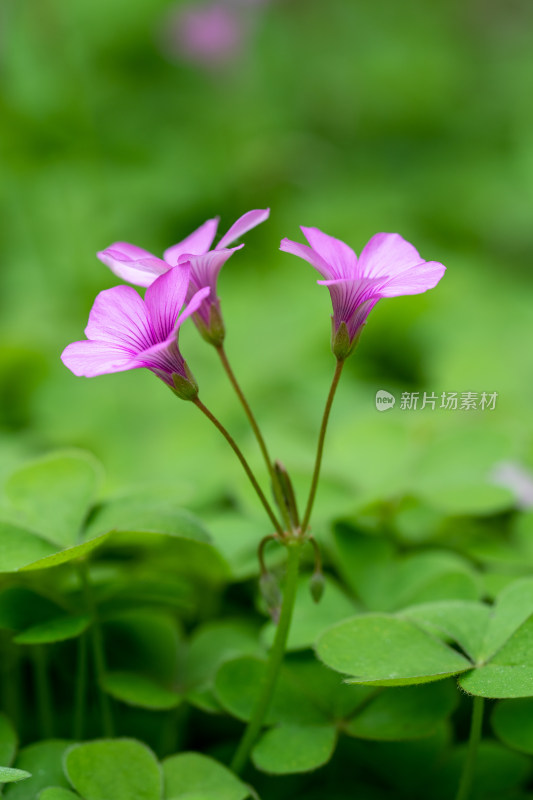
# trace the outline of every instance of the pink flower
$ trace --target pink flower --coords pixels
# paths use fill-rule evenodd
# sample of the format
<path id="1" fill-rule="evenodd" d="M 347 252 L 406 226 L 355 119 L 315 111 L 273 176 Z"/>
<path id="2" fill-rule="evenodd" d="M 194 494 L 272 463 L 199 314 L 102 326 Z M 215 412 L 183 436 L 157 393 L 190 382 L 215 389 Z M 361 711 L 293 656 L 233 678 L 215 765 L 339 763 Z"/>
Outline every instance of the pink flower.
<path id="1" fill-rule="evenodd" d="M 228 61 L 240 52 L 245 34 L 245 25 L 240 9 L 227 3 L 217 2 L 201 6 L 180 8 L 180 13 L 174 23 L 174 40 L 178 50 L 186 59 L 210 65 L 215 65 Z"/>
<path id="2" fill-rule="evenodd" d="M 248 211 L 236 221 L 213 249 L 211 249 L 216 234 L 219 221 L 218 217 L 207 221 L 180 243 L 174 245 L 165 251 L 163 260 L 136 246 L 123 242 L 115 243 L 97 254 L 98 258 L 119 277 L 135 285 L 149 287 L 158 276 L 164 274 L 170 267 L 190 265 L 190 282 L 186 300 L 191 299 L 195 291 L 206 287 L 210 287 L 210 297 L 202 302 L 195 315 L 194 320 L 202 334 L 209 341 L 215 344 L 223 339 L 224 333 L 219 300 L 216 293 L 217 278 L 221 268 L 234 252 L 242 248 L 242 244 L 232 248 L 227 246 L 268 218 L 270 209 Z"/>
<path id="3" fill-rule="evenodd" d="M 164 53 L 173 60 L 179 58 L 215 71 L 234 61 L 239 57 L 250 40 L 256 24 L 260 19 L 259 8 L 268 0 L 214 0 L 214 2 L 202 2 L 174 4 L 165 15 L 162 23 L 160 41 Z"/>
<path id="4" fill-rule="evenodd" d="M 197 311 L 198 307 L 210 291 L 207 287 L 195 293 L 180 315 L 186 297 L 189 281 L 189 267 L 170 269 L 155 280 L 147 290 L 144 301 L 132 287 L 119 286 L 103 291 L 96 297 L 85 332 L 87 339 L 69 344 L 62 353 L 61 360 L 75 375 L 89 377 L 145 367 L 152 371 L 173 389 L 188 391 L 191 400 L 197 391 L 197 387 L 179 350 L 178 343 L 179 328 L 186 318 Z"/>
<path id="5" fill-rule="evenodd" d="M 332 348 L 338 359 L 345 358 L 352 350 L 371 310 L 381 298 L 421 293 L 435 287 L 447 269 L 441 263 L 424 261 L 415 248 L 398 234 L 378 233 L 365 245 L 358 260 L 354 251 L 345 243 L 324 233 L 318 229 L 301 227 L 310 247 L 284 238 L 280 246 L 281 250 L 299 256 L 314 266 L 323 277 L 318 283 L 329 287 L 333 308 Z"/>

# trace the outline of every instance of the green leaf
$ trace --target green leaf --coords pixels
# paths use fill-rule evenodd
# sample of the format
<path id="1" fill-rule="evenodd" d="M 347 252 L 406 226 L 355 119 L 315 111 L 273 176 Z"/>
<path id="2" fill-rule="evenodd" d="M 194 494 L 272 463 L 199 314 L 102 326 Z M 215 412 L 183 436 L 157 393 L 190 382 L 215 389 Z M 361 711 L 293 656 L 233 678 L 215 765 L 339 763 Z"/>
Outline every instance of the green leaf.
<path id="1" fill-rule="evenodd" d="M 533 754 L 533 698 L 527 698 L 516 700 L 504 700 L 496 704 L 491 718 L 492 728 L 500 740 L 507 746 L 525 753 Z"/>
<path id="2" fill-rule="evenodd" d="M 16 631 L 24 630 L 33 625 L 41 623 L 58 616 L 61 612 L 61 608 L 42 595 L 30 589 L 20 586 L 11 586 L 0 593 L 0 628 Z"/>
<path id="3" fill-rule="evenodd" d="M 340 573 L 348 585 L 363 602 L 367 608 L 385 610 L 388 602 L 388 569 L 394 557 L 394 548 L 390 541 L 377 535 L 369 535 L 344 524 L 339 524 L 334 527 L 333 533 L 335 546 L 335 563 Z"/>
<path id="4" fill-rule="evenodd" d="M 38 797 L 38 800 L 80 800 L 79 796 L 69 790 L 59 787 L 48 787 L 41 792 Z"/>
<path id="5" fill-rule="evenodd" d="M 31 562 L 22 567 L 20 571 L 32 571 L 52 568 L 71 561 L 84 558 L 90 553 L 102 545 L 107 539 L 110 534 L 105 534 L 99 537 L 81 544 L 66 548 L 55 553 Z"/>
<path id="6" fill-rule="evenodd" d="M 310 576 L 304 576 L 299 582 L 291 626 L 288 637 L 287 650 L 290 652 L 312 647 L 318 635 L 327 627 L 343 619 L 353 616 L 357 609 L 354 602 L 340 589 L 335 581 L 327 576 L 324 594 L 319 604 L 314 601 L 309 590 L 309 582 Z M 276 628 L 273 623 L 268 623 L 263 632 L 262 637 L 266 644 L 270 647 L 274 639 Z"/>
<path id="7" fill-rule="evenodd" d="M 27 645 L 51 643 L 75 638 L 82 634 L 90 626 L 90 618 L 85 616 L 59 617 L 31 627 L 18 634 L 13 640 L 17 644 L 23 644 Z"/>
<path id="8" fill-rule="evenodd" d="M 129 705 L 155 710 L 163 710 L 176 707 L 181 701 L 180 695 L 161 686 L 148 677 L 130 672 L 107 673 L 103 682 L 103 687 L 106 692 L 115 698 Z"/>
<path id="9" fill-rule="evenodd" d="M 30 778 L 32 776 L 29 772 L 23 770 L 0 766 L 0 783 L 9 783 L 16 782 Z"/>
<path id="10" fill-rule="evenodd" d="M 533 697 L 533 669 L 532 665 L 509 666 L 490 663 L 484 666 L 474 670 L 459 678 L 459 684 L 469 694 L 496 699 Z"/>
<path id="11" fill-rule="evenodd" d="M 440 679 L 463 672 L 473 666 L 466 659 L 407 620 L 390 615 L 368 614 L 347 620 L 329 628 L 319 639 L 316 646 L 317 656 L 328 666 L 351 677 L 349 682 L 368 684 L 397 686 L 421 683 Z"/>
<path id="12" fill-rule="evenodd" d="M 187 800 L 244 800 L 250 796 L 250 789 L 225 767 L 214 760 L 201 754 L 192 752 L 185 752 L 167 758 L 162 762 L 163 769 L 165 792 L 165 800 L 179 800 L 183 798 Z"/>
<path id="13" fill-rule="evenodd" d="M 0 764 L 6 766 L 10 766 L 14 758 L 17 747 L 17 735 L 9 719 L 4 714 L 0 713 Z"/>
<path id="14" fill-rule="evenodd" d="M 56 552 L 57 548 L 52 544 L 31 531 L 8 522 L 0 521 L 0 572 L 15 572 L 40 559 L 50 556 Z"/>
<path id="15" fill-rule="evenodd" d="M 29 745 L 20 751 L 15 762 L 15 768 L 30 772 L 32 777 L 25 781 L 9 786 L 4 793 L 7 800 L 34 800 L 42 789 L 53 786 L 69 788 L 63 772 L 62 763 L 63 755 L 70 742 L 62 740 L 48 740 Z"/>
<path id="16" fill-rule="evenodd" d="M 150 749 L 140 742 L 130 739 L 107 740 L 103 739 L 73 746 L 67 750 L 64 760 L 65 772 L 72 785 L 86 800 L 161 800 L 162 777 L 159 765 Z"/>
<path id="17" fill-rule="evenodd" d="M 435 550 L 398 557 L 389 541 L 375 534 L 371 535 L 343 525 L 334 529 L 338 568 L 347 582 L 370 610 L 391 612 L 416 603 L 448 599 L 477 600 L 480 594 L 481 581 L 467 560 L 461 556 L 447 551 Z"/>
<path id="18" fill-rule="evenodd" d="M 347 734 L 360 738 L 384 741 L 402 741 L 430 736 L 450 714 L 458 703 L 458 694 L 455 686 L 449 680 L 417 686 L 386 689 L 367 704 L 343 728 Z"/>
<path id="19" fill-rule="evenodd" d="M 258 631 L 256 626 L 245 620 L 220 620 L 207 623 L 196 629 L 190 641 L 185 667 L 186 677 L 186 684 L 188 691 L 195 690 L 201 690 L 212 687 L 215 676 L 220 666 L 225 662 L 241 656 L 247 655 L 258 656 L 264 652 L 259 642 Z"/>
<path id="20" fill-rule="evenodd" d="M 138 672 L 163 685 L 172 685 L 178 671 L 179 643 L 179 629 L 174 615 L 166 611 L 154 609 L 140 609 L 120 612 L 105 620 L 104 629 L 109 672 L 124 672 L 129 673 L 133 664 Z"/>
<path id="21" fill-rule="evenodd" d="M 513 507 L 515 503 L 515 497 L 511 490 L 497 485 L 484 483 L 463 483 L 459 485 L 441 487 L 420 491 L 419 494 L 428 506 L 432 507 L 438 511 L 457 516 L 462 515 L 486 515 L 499 513 Z"/>
<path id="22" fill-rule="evenodd" d="M 215 683 L 215 694 L 217 699 L 228 712 L 244 721 L 250 721 L 256 700 L 263 684 L 266 662 L 252 657 L 242 657 L 224 663 L 217 672 Z M 327 720 L 326 714 L 320 710 L 306 692 L 306 687 L 291 679 L 290 675 L 282 668 L 266 718 L 267 725 L 279 722 L 289 722 L 308 723 L 323 722 Z"/>
<path id="23" fill-rule="evenodd" d="M 341 724 L 352 716 L 360 705 L 366 703 L 375 690 L 370 687 L 345 683 L 340 675 L 327 667 L 318 660 L 312 652 L 307 651 L 289 655 L 284 661 L 283 670 L 288 684 L 297 687 L 300 692 L 304 692 L 309 701 L 313 703 L 323 715 L 325 720 Z"/>
<path id="24" fill-rule="evenodd" d="M 392 563 L 384 575 L 384 588 L 386 592 L 386 610 L 390 611 L 403 608 L 408 605 L 417 604 L 429 601 L 439 601 L 451 599 L 460 600 L 477 600 L 480 594 L 480 581 L 467 560 L 456 554 L 444 551 L 434 550 L 429 552 L 417 553 L 403 557 Z"/>
<path id="25" fill-rule="evenodd" d="M 533 696 L 533 580 L 528 578 L 515 581 L 500 593 L 487 625 L 482 651 L 485 661 L 474 672 L 460 677 L 459 682 L 464 690 L 472 694 L 492 698 L 520 698 Z"/>
<path id="26" fill-rule="evenodd" d="M 104 533 L 111 531 L 130 533 L 156 533 L 204 542 L 210 542 L 210 535 L 201 520 L 191 513 L 170 502 L 156 501 L 151 501 L 133 496 L 127 496 L 111 500 L 100 506 L 92 517 L 86 532 L 86 538 L 93 538 Z"/>
<path id="27" fill-rule="evenodd" d="M 232 575 L 235 580 L 246 580 L 258 575 L 259 567 L 257 556 L 257 543 L 265 536 L 271 532 L 268 522 L 261 518 L 247 517 L 241 512 L 229 511 L 221 514 L 218 508 L 216 515 L 208 516 L 206 521 L 209 527 L 209 531 L 215 545 L 220 552 L 231 566 Z M 282 561 L 284 557 L 283 547 L 269 546 L 266 550 L 266 565 L 271 568 Z"/>
<path id="28" fill-rule="evenodd" d="M 221 584 L 227 582 L 231 576 L 231 569 L 223 557 L 210 543 L 189 537 L 141 530 L 142 531 L 123 531 L 111 532 L 104 535 L 109 537 L 105 551 L 112 555 L 119 554 L 122 558 L 126 555 L 132 558 L 142 558 L 163 574 L 184 575 L 191 579 L 195 579 L 204 583 Z"/>
<path id="29" fill-rule="evenodd" d="M 455 601 L 444 601 L 413 606 L 402 611 L 401 616 L 411 620 L 428 632 L 437 636 L 449 638 L 459 644 L 465 653 L 475 662 L 480 659 L 487 630 L 492 613 L 492 609 L 487 605 L 475 602 Z"/>
<path id="30" fill-rule="evenodd" d="M 324 725 L 304 726 L 284 724 L 272 729 L 265 733 L 254 748 L 252 754 L 253 763 L 259 769 L 265 772 L 277 775 L 307 772 L 314 770 L 327 763 L 332 756 L 336 745 L 337 735 L 336 729 L 332 726 Z"/>
<path id="31" fill-rule="evenodd" d="M 482 656 L 482 660 L 486 661 L 492 657 L 533 613 L 533 578 L 524 578 L 513 582 L 499 594 L 487 631 Z"/>
<path id="32" fill-rule="evenodd" d="M 101 479 L 101 467 L 94 457 L 82 451 L 67 451 L 52 454 L 29 463 L 13 474 L 7 483 L 6 490 L 11 503 L 19 510 L 26 524 L 60 547 L 64 547 L 75 544 L 79 539 L 82 524 L 93 501 Z"/>

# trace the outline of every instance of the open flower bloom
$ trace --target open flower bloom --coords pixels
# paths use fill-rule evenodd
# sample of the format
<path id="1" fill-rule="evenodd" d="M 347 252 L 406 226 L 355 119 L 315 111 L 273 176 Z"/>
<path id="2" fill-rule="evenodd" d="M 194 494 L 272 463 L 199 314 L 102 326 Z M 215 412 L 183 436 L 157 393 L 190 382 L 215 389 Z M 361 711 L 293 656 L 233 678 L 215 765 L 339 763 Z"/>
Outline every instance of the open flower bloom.
<path id="1" fill-rule="evenodd" d="M 156 279 L 148 289 L 143 300 L 134 288 L 126 286 L 118 286 L 103 291 L 96 297 L 85 332 L 87 339 L 67 345 L 60 359 L 75 375 L 89 377 L 144 367 L 152 371 L 173 389 L 189 384 L 193 397 L 197 388 L 178 347 L 178 336 L 179 328 L 186 318 L 195 312 L 209 292 L 208 287 L 196 292 L 180 314 L 186 298 L 189 282 L 189 268 L 171 269 Z"/>
<path id="2" fill-rule="evenodd" d="M 335 355 L 342 359 L 351 352 L 371 310 L 381 298 L 421 293 L 435 287 L 447 269 L 441 263 L 424 261 L 415 248 L 398 234 L 379 233 L 372 237 L 363 249 L 359 258 L 347 244 L 315 228 L 301 227 L 309 246 L 286 239 L 282 240 L 280 249 L 303 258 L 316 268 L 324 279 L 317 282 L 329 288 L 333 307 L 333 323 L 332 344 Z"/>
<path id="3" fill-rule="evenodd" d="M 197 290 L 209 287 L 210 295 L 199 307 L 195 316 L 195 322 L 204 336 L 214 343 L 224 335 L 219 300 L 216 293 L 217 278 L 221 268 L 234 252 L 242 248 L 242 244 L 232 248 L 227 247 L 269 217 L 269 209 L 248 211 L 236 221 L 213 249 L 211 249 L 216 234 L 219 221 L 218 217 L 207 221 L 185 239 L 166 250 L 163 260 L 136 246 L 122 242 L 115 243 L 97 254 L 98 258 L 119 277 L 135 285 L 149 287 L 158 276 L 164 274 L 170 267 L 190 265 L 190 282 L 186 300 L 190 300 Z"/>

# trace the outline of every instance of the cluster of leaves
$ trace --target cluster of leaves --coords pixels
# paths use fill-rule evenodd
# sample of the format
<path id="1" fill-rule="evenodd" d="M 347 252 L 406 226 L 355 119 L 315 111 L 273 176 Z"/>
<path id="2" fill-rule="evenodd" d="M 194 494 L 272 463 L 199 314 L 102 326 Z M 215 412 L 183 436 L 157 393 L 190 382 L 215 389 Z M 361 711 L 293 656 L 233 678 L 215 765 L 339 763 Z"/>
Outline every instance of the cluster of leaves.
<path id="1" fill-rule="evenodd" d="M 365 797 L 425 797 L 430 781 L 436 798 L 453 796 L 464 757 L 472 694 L 489 699 L 485 738 L 480 749 L 474 797 L 526 798 L 533 748 L 533 580 L 529 575 L 533 558 L 533 514 L 494 507 L 494 497 L 477 498 L 477 516 L 435 509 L 412 497 L 370 504 L 335 522 L 321 543 L 326 556 L 326 590 L 320 605 L 313 604 L 305 573 L 299 588 L 286 659 L 262 735 L 254 748 L 248 775 L 253 790 L 225 768 L 254 705 L 274 631 L 258 594 L 255 548 L 263 526 L 229 505 L 213 511 L 209 529 L 161 491 L 99 500 L 100 466 L 90 454 L 69 450 L 27 464 L 9 477 L 0 516 L 0 636 L 3 714 L 0 718 L 0 776 L 7 800 L 110 800 L 192 798 L 238 800 L 253 796 L 284 798 L 305 791 L 307 796 L 346 798 L 360 790 Z M 272 544 L 266 554 L 270 569 L 281 577 L 284 556 Z"/>

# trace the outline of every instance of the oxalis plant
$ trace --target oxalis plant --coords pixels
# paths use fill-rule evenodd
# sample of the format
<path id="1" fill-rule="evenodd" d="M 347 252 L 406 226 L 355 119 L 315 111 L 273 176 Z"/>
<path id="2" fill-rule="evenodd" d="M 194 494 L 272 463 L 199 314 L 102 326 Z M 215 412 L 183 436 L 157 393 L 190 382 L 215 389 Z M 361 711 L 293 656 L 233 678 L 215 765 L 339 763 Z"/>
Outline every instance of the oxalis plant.
<path id="1" fill-rule="evenodd" d="M 5 715 L 0 715 L 0 778 L 7 800 L 176 800 L 180 798 L 243 800 L 247 797 L 373 798 L 511 798 L 525 800 L 533 742 L 533 582 L 527 574 L 533 560 L 531 514 L 518 514 L 509 503 L 468 514 L 429 514 L 409 498 L 370 505 L 359 516 L 336 519 L 331 539 L 316 540 L 311 527 L 329 416 L 345 362 L 354 351 L 372 308 L 381 298 L 420 293 L 435 287 L 446 270 L 441 263 L 423 261 L 414 247 L 397 234 L 376 234 L 357 257 L 349 246 L 315 228 L 301 228 L 308 244 L 283 239 L 281 249 L 311 263 L 330 292 L 333 306 L 331 345 L 336 365 L 323 414 L 307 496 L 298 500 L 288 469 L 272 457 L 223 347 L 226 330 L 216 284 L 221 266 L 244 245 L 230 246 L 269 216 L 268 210 L 255 210 L 243 215 L 213 247 L 219 220 L 211 219 L 159 258 L 132 244 L 116 243 L 97 255 L 119 278 L 146 289 L 144 298 L 131 286 L 119 285 L 97 295 L 83 340 L 66 346 L 61 359 L 75 375 L 90 377 L 144 367 L 161 379 L 178 398 L 192 404 L 216 427 L 236 455 L 266 515 L 267 532 L 257 543 L 257 568 L 229 563 L 200 520 L 171 500 L 137 494 L 98 500 L 99 466 L 93 457 L 76 450 L 49 455 L 19 469 L 6 481 L 6 502 L 0 510 L 0 619 Z M 178 346 L 179 329 L 189 316 L 216 352 L 255 435 L 269 475 L 270 487 L 262 486 L 236 441 L 200 396 L 199 387 Z M 260 632 L 254 611 L 235 618 L 236 599 L 224 606 L 220 589 L 257 574 L 263 607 L 272 619 Z M 508 574 L 491 575 L 495 523 L 506 533 Z M 335 758 L 335 767 L 310 780 L 304 776 Z M 273 787 L 261 774 L 293 776 Z M 189 742 L 203 741 L 210 756 L 188 749 Z M 220 729 L 220 714 L 235 718 Z M 255 787 L 240 780 L 244 771 Z M 18 750 L 18 740 L 34 742 Z M 37 726 L 43 741 L 34 743 Z"/>

